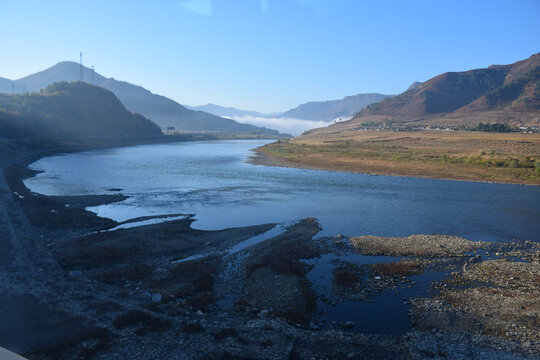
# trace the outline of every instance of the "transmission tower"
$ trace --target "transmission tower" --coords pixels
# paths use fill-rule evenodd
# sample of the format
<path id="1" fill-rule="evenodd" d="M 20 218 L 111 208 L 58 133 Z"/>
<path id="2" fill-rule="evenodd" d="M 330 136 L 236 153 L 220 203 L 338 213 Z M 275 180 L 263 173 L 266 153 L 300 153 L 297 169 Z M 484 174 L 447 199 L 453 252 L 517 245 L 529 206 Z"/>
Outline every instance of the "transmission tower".
<path id="1" fill-rule="evenodd" d="M 82 57 L 83 55 L 81 51 L 80 53 L 80 80 L 82 83 L 83 79 L 83 72 Z"/>

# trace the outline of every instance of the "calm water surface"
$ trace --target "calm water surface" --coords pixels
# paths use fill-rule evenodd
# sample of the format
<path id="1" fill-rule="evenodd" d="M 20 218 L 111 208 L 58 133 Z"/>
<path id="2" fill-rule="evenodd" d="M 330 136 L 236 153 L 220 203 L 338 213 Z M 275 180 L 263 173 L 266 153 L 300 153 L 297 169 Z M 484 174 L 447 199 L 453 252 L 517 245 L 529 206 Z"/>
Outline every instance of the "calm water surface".
<path id="1" fill-rule="evenodd" d="M 150 145 L 58 155 L 41 159 L 32 165 L 33 169 L 45 171 L 24 182 L 33 191 L 48 195 L 87 195 L 116 193 L 110 189 L 120 188 L 122 193 L 131 197 L 123 202 L 88 208 L 101 216 L 121 221 L 141 216 L 179 213 L 194 214 L 197 220 L 192 226 L 199 229 L 217 229 L 273 222 L 287 222 L 311 216 L 319 220 L 323 228 L 322 235 L 346 234 L 351 235 L 373 234 L 387 236 L 402 236 L 417 233 L 440 233 L 462 236 L 471 240 L 508 241 L 515 239 L 540 240 L 540 187 L 381 176 L 251 165 L 246 163 L 252 149 L 269 142 L 258 140 L 221 141 Z"/>
<path id="2" fill-rule="evenodd" d="M 32 164 L 32 169 L 45 171 L 24 182 L 33 191 L 49 195 L 87 195 L 116 193 L 118 189 L 131 197 L 123 202 L 89 208 L 99 215 L 122 221 L 142 216 L 174 214 L 195 214 L 196 221 L 192 226 L 201 229 L 218 229 L 275 222 L 282 224 L 265 234 L 236 245 L 230 252 L 239 251 L 251 244 L 281 231 L 288 224 L 310 216 L 318 219 L 323 229 L 320 235 L 354 235 L 373 234 L 387 236 L 404 236 L 416 233 L 438 233 L 456 235 L 474 240 L 507 241 L 514 239 L 540 240 L 540 187 L 378 176 L 250 165 L 245 162 L 253 149 L 269 141 L 238 140 L 139 146 L 62 155 L 44 158 Z M 412 277 L 416 284 L 410 288 L 404 287 L 394 291 L 388 290 L 375 297 L 374 302 L 348 301 L 339 302 L 334 306 L 318 301 L 318 319 L 323 321 L 323 327 L 331 327 L 334 322 L 354 321 L 356 325 L 352 331 L 388 334 L 404 334 L 410 329 L 409 308 L 401 299 L 426 295 L 432 282 L 446 277 L 445 273 L 428 273 Z M 316 293 L 335 300 L 337 295 L 332 293 L 332 270 L 339 264 L 329 255 L 309 260 L 314 266 L 308 275 Z M 398 258 L 351 255 L 345 260 L 359 265 L 399 260 Z M 231 306 L 237 295 L 233 294 L 218 302 L 221 307 Z"/>

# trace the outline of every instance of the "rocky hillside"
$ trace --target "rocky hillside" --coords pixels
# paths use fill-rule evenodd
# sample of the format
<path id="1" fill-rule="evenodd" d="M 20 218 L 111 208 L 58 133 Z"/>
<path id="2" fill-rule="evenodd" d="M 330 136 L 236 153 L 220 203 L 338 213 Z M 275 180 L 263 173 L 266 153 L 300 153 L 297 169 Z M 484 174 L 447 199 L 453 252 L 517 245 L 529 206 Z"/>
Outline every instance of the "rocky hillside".
<path id="1" fill-rule="evenodd" d="M 129 112 L 113 93 L 100 87 L 94 86 L 81 82 L 70 83 L 62 82 L 50 85 L 38 93 L 20 95 L 6 94 L 0 94 L 0 136 L 7 138 L 32 137 L 56 138 L 77 137 L 137 137 L 158 136 L 162 135 L 160 128 L 142 115 Z"/>
<path id="2" fill-rule="evenodd" d="M 474 126 L 479 123 L 503 123 L 514 126 L 540 126 L 540 52 L 525 60 L 508 65 L 498 65 L 462 72 L 446 72 L 423 83 L 416 83 L 403 93 L 397 96 L 383 100 L 362 110 L 350 121 L 335 125 L 330 131 L 337 131 L 341 128 L 354 128 L 359 126 L 383 124 L 400 124 L 414 127 L 431 125 L 442 126 Z"/>

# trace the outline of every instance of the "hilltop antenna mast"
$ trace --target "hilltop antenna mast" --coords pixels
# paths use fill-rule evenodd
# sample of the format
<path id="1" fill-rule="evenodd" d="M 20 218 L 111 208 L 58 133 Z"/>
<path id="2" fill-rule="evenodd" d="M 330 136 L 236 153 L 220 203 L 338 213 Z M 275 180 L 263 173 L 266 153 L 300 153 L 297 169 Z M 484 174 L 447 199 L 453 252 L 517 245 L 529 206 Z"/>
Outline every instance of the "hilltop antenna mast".
<path id="1" fill-rule="evenodd" d="M 83 72 L 82 57 L 83 55 L 81 51 L 80 53 L 80 80 L 82 83 L 83 79 Z"/>
<path id="2" fill-rule="evenodd" d="M 91 79 L 93 85 L 94 83 L 94 67 L 92 64 L 91 68 L 92 66 L 92 72 Z"/>

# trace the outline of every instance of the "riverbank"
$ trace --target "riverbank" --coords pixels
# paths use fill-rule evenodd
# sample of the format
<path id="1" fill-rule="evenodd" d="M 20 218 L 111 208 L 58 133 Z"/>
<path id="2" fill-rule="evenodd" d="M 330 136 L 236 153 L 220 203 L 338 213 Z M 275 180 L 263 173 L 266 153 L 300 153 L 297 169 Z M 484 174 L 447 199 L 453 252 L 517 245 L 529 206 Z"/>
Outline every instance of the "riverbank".
<path id="1" fill-rule="evenodd" d="M 462 131 L 432 131 L 400 132 L 359 130 L 337 135 L 328 134 L 324 138 L 310 133 L 288 140 L 281 140 L 257 149 L 258 155 L 251 160 L 255 164 L 362 173 L 383 175 L 491 182 L 540 185 L 540 134 L 466 132 Z"/>
<path id="2" fill-rule="evenodd" d="M 48 197 L 33 193 L 24 187 L 22 178 L 32 175 L 25 165 L 30 159 L 5 168 L 0 185 L 0 227 L 7 229 L 3 255 L 0 259 L 1 276 L 0 303 L 5 311 L 0 323 L 0 337 L 7 347 L 33 359 L 78 358 L 90 359 L 157 358 L 207 359 L 412 358 L 535 358 L 540 353 L 538 341 L 533 337 L 527 345 L 521 341 L 538 317 L 534 303 L 526 303 L 528 317 L 517 325 L 526 327 L 517 336 L 488 330 L 453 327 L 435 320 L 452 313 L 460 303 L 453 300 L 448 308 L 421 319 L 411 315 L 413 322 L 401 333 L 390 335 L 364 331 L 363 319 L 350 316 L 344 320 L 329 320 L 333 311 L 349 301 L 377 304 L 381 293 L 395 299 L 391 304 L 415 304 L 422 299 L 445 302 L 446 295 L 438 290 L 453 273 L 461 274 L 470 265 L 506 259 L 511 263 L 519 253 L 520 261 L 535 261 L 533 243 L 494 244 L 473 242 L 457 237 L 429 236 L 428 247 L 410 246 L 416 238 L 315 237 L 321 229 L 316 219 L 309 218 L 287 225 L 266 224 L 213 231 L 194 230 L 192 214 L 170 214 L 172 221 L 114 230 L 120 224 L 85 211 L 85 206 L 124 200 L 123 196 Z M 426 284 L 433 294 L 415 287 L 423 273 L 442 273 Z M 330 293 L 321 292 L 324 284 L 320 277 L 330 278 Z M 487 312 L 496 323 L 513 319 Z M 411 314 L 422 314 L 421 306 L 411 308 Z M 391 312 L 393 307 L 380 303 L 381 308 Z M 520 270 L 508 267 L 512 277 Z M 370 241 L 381 245 L 369 248 Z M 485 313 L 471 313 L 471 318 Z"/>

